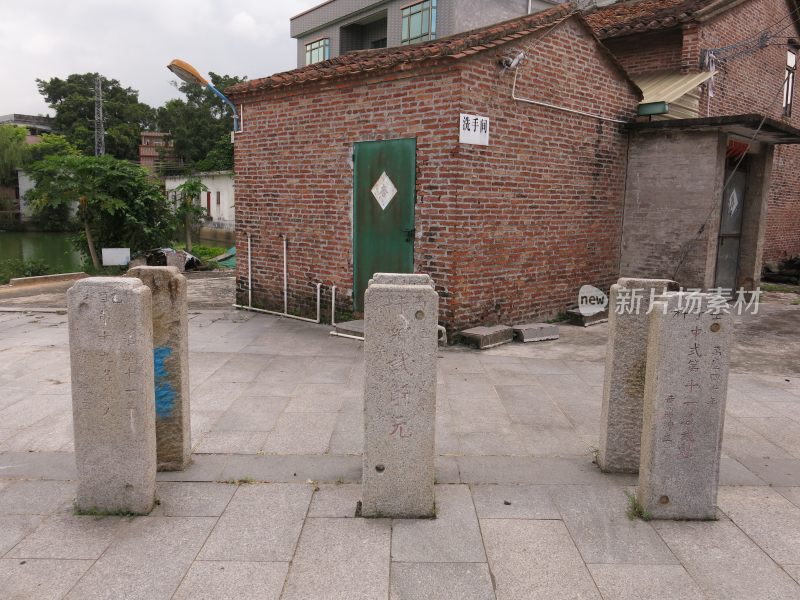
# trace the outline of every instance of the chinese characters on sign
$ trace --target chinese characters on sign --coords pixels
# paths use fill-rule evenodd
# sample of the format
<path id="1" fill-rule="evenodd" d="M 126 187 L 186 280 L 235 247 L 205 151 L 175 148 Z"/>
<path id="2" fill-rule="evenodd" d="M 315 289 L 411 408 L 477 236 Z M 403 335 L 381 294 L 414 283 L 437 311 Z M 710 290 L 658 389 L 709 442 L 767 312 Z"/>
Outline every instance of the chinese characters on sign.
<path id="1" fill-rule="evenodd" d="M 697 314 L 704 312 L 711 314 L 733 314 L 742 315 L 747 314 L 758 315 L 759 302 L 763 292 L 759 287 L 752 291 L 748 291 L 742 288 L 737 291 L 721 288 L 712 289 L 704 310 L 700 310 L 704 296 L 699 289 L 691 289 L 685 290 L 681 287 L 681 309 L 688 314 Z M 648 291 L 640 289 L 630 289 L 624 288 L 619 290 L 614 308 L 616 314 L 620 315 L 629 314 L 641 314 L 643 300 L 648 300 L 646 314 L 650 314 L 655 308 L 655 300 L 667 293 L 666 289 L 661 292 L 654 289 Z"/>
<path id="2" fill-rule="evenodd" d="M 481 116 L 461 113 L 459 127 L 460 135 L 460 143 L 465 144 L 489 146 L 490 124 L 490 118 Z"/>

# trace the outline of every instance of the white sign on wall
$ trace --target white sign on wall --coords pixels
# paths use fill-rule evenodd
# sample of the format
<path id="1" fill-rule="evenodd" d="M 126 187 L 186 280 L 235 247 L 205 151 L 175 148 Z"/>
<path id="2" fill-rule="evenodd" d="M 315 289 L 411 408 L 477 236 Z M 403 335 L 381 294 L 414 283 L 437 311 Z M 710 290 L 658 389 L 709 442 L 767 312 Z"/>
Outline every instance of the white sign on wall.
<path id="1" fill-rule="evenodd" d="M 102 262 L 103 266 L 127 266 L 130 262 L 130 248 L 102 248 Z"/>
<path id="2" fill-rule="evenodd" d="M 460 115 L 459 131 L 460 129 L 460 143 L 466 144 L 489 146 L 490 124 L 490 119 L 484 116 L 465 114 Z"/>

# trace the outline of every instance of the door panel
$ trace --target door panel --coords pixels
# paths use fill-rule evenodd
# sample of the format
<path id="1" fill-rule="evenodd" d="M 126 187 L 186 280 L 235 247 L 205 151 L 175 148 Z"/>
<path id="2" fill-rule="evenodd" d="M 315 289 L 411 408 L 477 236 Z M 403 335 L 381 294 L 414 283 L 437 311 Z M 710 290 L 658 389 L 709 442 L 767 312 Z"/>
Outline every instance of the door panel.
<path id="1" fill-rule="evenodd" d="M 354 307 L 356 311 L 363 311 L 363 295 L 370 279 L 378 272 L 412 273 L 414 268 L 413 258 L 414 244 L 414 214 L 416 178 L 416 139 L 400 139 L 384 141 L 356 143 L 354 151 L 354 216 L 353 245 L 354 267 Z"/>
<path id="2" fill-rule="evenodd" d="M 715 287 L 735 290 L 737 283 L 739 266 L 740 244 L 747 180 L 747 174 L 744 162 L 737 171 L 731 176 L 731 171 L 726 172 L 726 179 L 730 180 L 723 195 L 717 254 Z"/>

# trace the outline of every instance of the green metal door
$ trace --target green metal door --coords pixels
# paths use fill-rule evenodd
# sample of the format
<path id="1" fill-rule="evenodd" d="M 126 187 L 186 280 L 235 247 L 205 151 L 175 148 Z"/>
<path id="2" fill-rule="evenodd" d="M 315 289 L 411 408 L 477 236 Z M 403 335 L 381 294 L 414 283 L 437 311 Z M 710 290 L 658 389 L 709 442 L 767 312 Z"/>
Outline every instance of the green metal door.
<path id="1" fill-rule="evenodd" d="M 413 273 L 415 183 L 416 173 L 416 139 L 398 139 L 385 141 L 356 143 L 354 153 L 354 218 L 353 241 L 354 271 L 354 310 L 363 311 L 364 291 L 373 275 L 380 272 L 397 273 Z"/>

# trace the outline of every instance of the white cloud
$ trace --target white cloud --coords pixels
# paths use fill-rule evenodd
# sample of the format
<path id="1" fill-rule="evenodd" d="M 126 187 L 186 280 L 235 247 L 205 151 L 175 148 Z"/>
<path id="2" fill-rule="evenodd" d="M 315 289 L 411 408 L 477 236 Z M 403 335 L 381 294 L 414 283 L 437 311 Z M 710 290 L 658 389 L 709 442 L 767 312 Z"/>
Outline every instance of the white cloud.
<path id="1" fill-rule="evenodd" d="M 5 58 L 0 63 L 0 113 L 45 113 L 49 110 L 36 89 L 35 78 L 67 77 L 71 73 L 98 71 L 140 91 L 141 100 L 156 106 L 179 94 L 169 83 L 174 77 L 164 68 L 172 58 L 184 58 L 203 72 L 263 77 L 295 66 L 296 42 L 289 37 L 289 18 L 322 0 L 123 0 L 70 0 L 29 0 L 25 2 L 4 3 L 0 29 L 0 51 Z"/>

